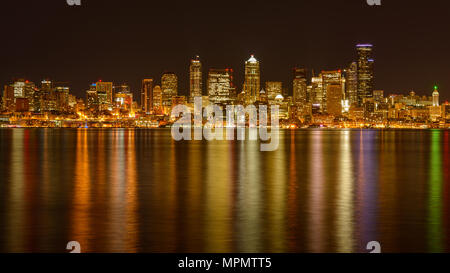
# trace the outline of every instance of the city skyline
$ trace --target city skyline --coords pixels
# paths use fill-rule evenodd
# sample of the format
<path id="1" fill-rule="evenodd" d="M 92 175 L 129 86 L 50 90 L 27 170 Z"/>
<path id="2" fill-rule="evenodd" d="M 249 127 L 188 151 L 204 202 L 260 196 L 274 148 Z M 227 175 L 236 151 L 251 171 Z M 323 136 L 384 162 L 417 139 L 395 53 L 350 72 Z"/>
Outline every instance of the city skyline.
<path id="1" fill-rule="evenodd" d="M 191 94 L 208 96 L 208 75 L 211 71 L 218 70 L 230 70 L 233 75 L 231 82 L 236 95 L 246 91 L 245 86 L 246 82 L 245 78 L 246 73 L 244 71 L 244 82 L 241 84 L 235 82 L 234 70 L 240 70 L 228 66 L 221 68 L 214 66 L 206 68 L 203 64 L 203 60 L 200 55 L 195 55 L 190 58 L 190 65 L 187 65 L 188 77 L 188 89 L 184 90 L 177 87 L 185 85 L 183 80 L 181 80 L 176 73 L 167 70 L 163 71 L 157 76 L 149 76 L 142 79 L 140 88 L 135 90 L 131 88 L 135 83 L 124 81 L 117 81 L 113 79 L 105 79 L 99 78 L 88 84 L 91 85 L 100 82 L 106 82 L 114 84 L 110 88 L 126 85 L 135 98 L 138 98 L 140 105 L 145 97 L 144 86 L 144 81 L 151 81 L 152 88 L 156 86 L 162 87 L 163 83 L 163 78 L 170 74 L 174 78 L 175 90 L 170 92 L 171 96 L 176 95 L 186 96 L 189 102 L 191 102 Z M 358 63 L 361 58 L 357 56 L 354 61 L 350 61 L 350 65 L 345 66 L 344 64 L 331 70 L 316 70 L 300 66 L 291 68 L 290 74 L 290 80 L 287 84 L 280 80 L 275 79 L 264 81 L 261 76 L 258 76 L 257 83 L 253 89 L 264 90 L 266 83 L 277 82 L 281 82 L 283 87 L 283 93 L 293 97 L 295 102 L 296 93 L 295 89 L 302 88 L 297 86 L 299 72 L 308 84 L 323 72 L 335 71 L 340 73 L 345 70 L 348 75 L 352 72 L 352 65 L 355 64 L 356 72 L 356 76 L 355 97 L 369 96 L 373 90 L 384 90 L 385 94 L 400 95 L 408 95 L 411 91 L 421 95 L 428 96 L 429 90 L 439 86 L 440 98 L 442 102 L 448 101 L 447 93 L 441 89 L 440 81 L 436 81 L 426 90 L 407 89 L 396 92 L 390 92 L 383 88 L 374 88 L 375 74 L 373 67 L 369 68 L 364 64 L 364 70 L 370 70 L 370 76 L 363 74 L 368 72 L 360 72 Z M 27 82 L 38 83 L 44 84 L 47 81 L 59 83 L 64 83 L 66 87 L 74 85 L 67 81 L 61 81 L 46 77 L 37 81 L 31 80 L 34 77 L 15 77 L 1 84 L 4 86 L 19 80 L 23 80 Z M 260 66 L 261 61 L 254 54 L 250 54 L 250 59 L 243 62 L 242 67 L 246 67 L 250 60 L 258 64 L 258 73 L 263 74 L 264 67 Z M 376 46 L 369 43 L 359 43 L 355 45 L 358 53 L 362 47 L 370 47 L 371 53 L 365 57 L 370 58 L 370 62 L 372 66 L 375 60 L 371 58 L 371 54 Z M 357 80 L 363 78 L 357 73 L 362 73 L 363 76 L 370 77 L 370 86 L 366 89 L 369 91 L 359 90 L 365 88 L 358 85 L 367 80 Z M 78 98 L 85 98 L 86 87 L 80 94 L 75 90 L 71 88 L 70 91 Z M 192 71 L 192 63 L 199 63 L 199 67 Z M 193 82 L 193 77 L 195 77 L 195 89 L 194 93 L 191 91 Z M 108 94 L 108 100 L 112 101 L 111 94 Z M 358 105 L 361 106 L 361 101 L 358 101 Z M 350 100 L 352 100 L 350 92 Z"/>

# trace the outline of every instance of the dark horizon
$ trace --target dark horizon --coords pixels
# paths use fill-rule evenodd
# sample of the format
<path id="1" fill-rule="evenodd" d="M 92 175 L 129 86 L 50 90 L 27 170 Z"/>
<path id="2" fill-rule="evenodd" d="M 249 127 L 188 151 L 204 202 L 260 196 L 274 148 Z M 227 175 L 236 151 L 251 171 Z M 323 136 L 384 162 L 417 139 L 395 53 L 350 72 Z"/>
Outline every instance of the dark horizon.
<path id="1" fill-rule="evenodd" d="M 142 78 L 152 78 L 159 82 L 163 71 L 174 71 L 179 79 L 179 94 L 188 95 L 188 68 L 190 58 L 199 55 L 203 65 L 203 80 L 205 84 L 208 68 L 234 68 L 235 84 L 240 92 L 243 80 L 244 62 L 253 54 L 261 62 L 262 88 L 265 81 L 281 81 L 291 95 L 292 89 L 292 67 L 297 66 L 317 71 L 343 69 L 356 59 L 356 43 L 370 43 L 374 45 L 375 72 L 375 89 L 385 90 L 385 94 L 396 93 L 406 94 L 413 89 L 417 94 L 430 96 L 434 85 L 438 85 L 442 102 L 450 99 L 448 69 L 450 38 L 445 34 L 450 31 L 450 25 L 444 21 L 450 14 L 450 4 L 442 1 L 415 3 L 408 1 L 383 1 L 380 7 L 368 6 L 365 0 L 335 1 L 300 1 L 271 4 L 254 1 L 239 2 L 229 1 L 223 7 L 213 3 L 201 3 L 197 6 L 184 2 L 116 1 L 95 1 L 81 0 L 81 7 L 70 7 L 62 0 L 32 2 L 20 0 L 4 2 L 0 25 L 3 41 L 0 53 L 0 84 L 3 85 L 18 77 L 29 79 L 37 84 L 45 77 L 57 81 L 69 82 L 73 94 L 83 98 L 90 84 L 100 79 L 119 84 L 125 82 L 129 84 L 138 101 Z"/>

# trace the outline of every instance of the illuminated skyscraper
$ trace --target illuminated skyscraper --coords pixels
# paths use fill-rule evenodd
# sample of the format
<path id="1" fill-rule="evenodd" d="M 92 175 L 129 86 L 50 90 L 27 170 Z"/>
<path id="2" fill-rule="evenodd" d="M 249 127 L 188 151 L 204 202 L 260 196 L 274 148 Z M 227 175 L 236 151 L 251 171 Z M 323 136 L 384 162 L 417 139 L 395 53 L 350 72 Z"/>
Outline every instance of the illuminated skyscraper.
<path id="1" fill-rule="evenodd" d="M 208 75 L 207 86 L 208 90 L 209 102 L 216 104 L 228 104 L 233 102 L 235 98 L 235 88 L 233 82 L 233 69 L 210 69 Z"/>
<path id="2" fill-rule="evenodd" d="M 113 88 L 113 84 L 112 82 L 108 82 L 98 81 L 96 84 L 96 88 L 98 100 L 99 108 L 100 111 L 109 110 L 112 108 L 113 102 L 113 96 L 112 92 Z"/>
<path id="3" fill-rule="evenodd" d="M 340 86 L 342 95 L 343 93 L 343 81 L 342 74 L 341 70 L 337 70 L 335 71 L 322 71 L 321 75 L 322 79 L 322 84 L 321 105 L 321 111 L 324 113 L 328 112 L 328 93 L 327 95 L 329 85 Z"/>
<path id="4" fill-rule="evenodd" d="M 2 96 L 3 102 L 2 109 L 8 111 L 13 111 L 15 106 L 14 105 L 14 87 L 11 85 L 5 85 L 4 87 L 3 98 Z"/>
<path id="5" fill-rule="evenodd" d="M 247 100 L 248 103 L 253 103 L 259 99 L 260 85 L 260 65 L 259 61 L 254 58 L 254 54 L 253 56 L 252 54 L 249 60 L 245 62 L 245 71 L 244 90 Z"/>
<path id="6" fill-rule="evenodd" d="M 278 95 L 282 95 L 282 82 L 266 82 L 265 87 L 265 91 L 267 95 L 267 98 L 270 104 L 274 104 L 275 99 Z"/>
<path id="7" fill-rule="evenodd" d="M 358 106 L 362 106 L 364 99 L 372 97 L 373 87 L 373 82 L 374 78 L 373 67 L 374 61 L 371 56 L 373 47 L 371 44 L 358 44 L 357 47 L 358 56 L 357 67 L 358 85 L 357 94 L 357 98 Z"/>
<path id="8" fill-rule="evenodd" d="M 165 72 L 162 76 L 161 80 L 162 96 L 163 110 L 164 108 L 165 114 L 169 112 L 172 106 L 172 97 L 177 95 L 178 91 L 178 81 L 177 77 L 175 73 L 169 72 Z"/>
<path id="9" fill-rule="evenodd" d="M 342 98 L 343 100 L 342 86 L 339 84 L 331 84 L 327 85 L 327 113 L 334 116 L 340 116 L 342 113 Z"/>
<path id="10" fill-rule="evenodd" d="M 293 90 L 293 103 L 299 106 L 302 106 L 306 105 L 307 101 L 307 80 L 306 69 L 298 68 L 294 68 Z"/>
<path id="11" fill-rule="evenodd" d="M 25 80 L 23 79 L 19 79 L 12 84 L 12 85 L 14 89 L 14 97 L 17 98 L 21 98 L 25 97 Z"/>
<path id="12" fill-rule="evenodd" d="M 53 82 L 47 79 L 41 81 L 41 103 L 40 101 L 41 107 L 41 111 L 45 112 L 48 111 L 56 110 L 56 100 L 54 92 L 53 83 Z"/>
<path id="13" fill-rule="evenodd" d="M 69 84 L 66 82 L 58 82 L 54 84 L 54 93 L 56 104 L 56 110 L 60 112 L 64 112 L 68 111 L 69 103 L 69 95 L 70 91 Z"/>
<path id="14" fill-rule="evenodd" d="M 348 100 L 350 105 L 353 105 L 358 103 L 358 97 L 357 93 L 358 87 L 357 62 L 352 62 L 349 67 L 345 72 L 346 85 L 345 86 L 345 99 Z"/>
<path id="15" fill-rule="evenodd" d="M 323 80 L 321 75 L 317 76 L 319 77 L 312 77 L 311 84 L 310 101 L 312 104 L 312 108 L 316 110 L 320 110 L 322 107 L 323 91 Z"/>
<path id="16" fill-rule="evenodd" d="M 143 111 L 147 113 L 150 113 L 153 109 L 153 79 L 145 79 L 142 81 L 141 98 L 141 106 Z"/>
<path id="17" fill-rule="evenodd" d="M 162 98 L 162 90 L 160 86 L 158 85 L 156 85 L 153 89 L 153 111 L 157 114 L 161 114 L 163 110 L 162 105 L 163 105 Z"/>
<path id="18" fill-rule="evenodd" d="M 96 84 L 94 83 L 90 86 L 89 90 L 86 91 L 86 106 L 88 110 L 94 112 L 98 110 L 98 101 Z"/>
<path id="19" fill-rule="evenodd" d="M 436 85 L 434 88 L 434 92 L 432 94 L 433 106 L 439 106 L 439 95 L 438 88 Z"/>
<path id="20" fill-rule="evenodd" d="M 199 56 L 197 56 L 193 59 L 191 59 L 190 70 L 190 101 L 193 102 L 194 97 L 201 97 L 202 95 L 202 65 L 199 59 Z"/>

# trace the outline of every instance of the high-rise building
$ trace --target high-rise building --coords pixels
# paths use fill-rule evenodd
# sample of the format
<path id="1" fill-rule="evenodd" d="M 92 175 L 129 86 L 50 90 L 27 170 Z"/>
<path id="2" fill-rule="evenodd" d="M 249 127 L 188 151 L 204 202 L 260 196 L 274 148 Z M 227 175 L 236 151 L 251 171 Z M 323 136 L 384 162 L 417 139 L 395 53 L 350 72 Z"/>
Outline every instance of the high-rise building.
<path id="1" fill-rule="evenodd" d="M 202 95 L 202 65 L 200 61 L 199 56 L 197 56 L 193 59 L 191 59 L 190 68 L 190 101 L 193 102 L 194 97 L 201 97 Z"/>
<path id="2" fill-rule="evenodd" d="M 69 110 L 68 108 L 69 104 L 69 95 L 70 91 L 69 84 L 67 83 L 61 82 L 57 82 L 59 83 L 55 83 L 54 89 L 54 93 L 56 104 L 56 110 L 60 112 L 65 112 Z"/>
<path id="3" fill-rule="evenodd" d="M 274 104 L 275 99 L 278 95 L 282 95 L 283 90 L 282 83 L 283 82 L 266 82 L 265 85 L 265 90 L 269 104 Z"/>
<path id="4" fill-rule="evenodd" d="M 343 100 L 342 86 L 339 84 L 331 84 L 327 85 L 327 113 L 334 116 L 340 116 L 342 113 L 342 98 Z"/>
<path id="5" fill-rule="evenodd" d="M 114 108 L 118 109 L 121 111 L 126 111 L 130 112 L 132 110 L 133 98 L 133 94 L 129 85 L 125 83 L 121 83 L 123 84 L 115 85 L 113 87 L 113 95 L 114 93 L 113 104 Z"/>
<path id="6" fill-rule="evenodd" d="M 247 103 L 253 103 L 259 99 L 260 87 L 260 64 L 258 60 L 252 54 L 250 59 L 245 62 L 245 77 L 243 90 L 247 99 Z"/>
<path id="7" fill-rule="evenodd" d="M 108 82 L 98 81 L 96 84 L 96 88 L 98 100 L 99 108 L 100 111 L 109 110 L 111 110 L 113 103 L 113 96 L 112 92 L 113 88 L 113 84 L 112 82 Z"/>
<path id="8" fill-rule="evenodd" d="M 178 93 L 178 79 L 174 72 L 165 72 L 162 76 L 161 80 L 162 98 L 163 108 L 165 113 L 168 114 L 172 106 L 172 97 L 177 95 Z"/>
<path id="9" fill-rule="evenodd" d="M 96 84 L 94 82 L 86 92 L 86 106 L 88 110 L 94 112 L 98 110 L 98 101 Z"/>
<path id="10" fill-rule="evenodd" d="M 11 85 L 5 85 L 2 99 L 3 99 L 3 110 L 9 111 L 13 111 L 15 107 L 14 104 L 15 103 L 14 96 L 14 87 Z"/>
<path id="11" fill-rule="evenodd" d="M 439 106 L 439 95 L 438 88 L 439 87 L 435 86 L 432 95 L 433 106 Z"/>
<path id="12" fill-rule="evenodd" d="M 156 85 L 153 89 L 153 109 L 154 113 L 159 114 L 161 114 L 163 110 L 162 91 L 161 87 L 158 85 Z"/>
<path id="13" fill-rule="evenodd" d="M 345 99 L 348 100 L 350 105 L 354 105 L 358 103 L 358 94 L 357 96 L 358 84 L 357 64 L 356 62 L 352 62 L 349 67 L 345 72 L 346 85 L 345 86 Z"/>
<path id="14" fill-rule="evenodd" d="M 41 81 L 41 87 L 40 91 L 41 93 L 40 102 L 41 108 L 40 110 L 44 112 L 56 110 L 56 99 L 53 86 L 53 82 L 49 79 L 45 79 Z"/>
<path id="15" fill-rule="evenodd" d="M 14 89 L 14 97 L 17 98 L 21 98 L 25 97 L 25 80 L 23 79 L 17 79 L 12 85 Z"/>
<path id="16" fill-rule="evenodd" d="M 340 70 L 337 70 L 333 71 L 322 71 L 321 75 L 322 81 L 322 85 L 321 106 L 321 111 L 324 113 L 328 112 L 328 93 L 327 95 L 329 85 L 335 85 L 335 86 L 339 85 L 342 93 L 343 95 L 343 90 L 344 84 L 342 76 L 342 71 Z M 342 99 L 342 94 L 341 96 Z"/>
<path id="17" fill-rule="evenodd" d="M 372 97 L 374 76 L 373 67 L 374 61 L 372 58 L 372 54 L 373 46 L 370 44 L 358 44 L 357 47 L 358 56 L 357 67 L 358 87 L 357 92 L 357 96 L 358 106 L 362 106 L 364 99 Z"/>
<path id="18" fill-rule="evenodd" d="M 305 106 L 307 102 L 307 80 L 306 69 L 298 68 L 294 68 L 293 90 L 293 102 L 298 106 Z"/>
<path id="19" fill-rule="evenodd" d="M 235 88 L 233 82 L 233 69 L 210 69 L 208 75 L 207 86 L 208 90 L 208 94 L 210 102 L 216 104 L 229 104 L 233 102 L 236 96 L 235 93 Z"/>
<path id="20" fill-rule="evenodd" d="M 150 113 L 153 109 L 153 79 L 145 79 L 142 81 L 141 98 L 141 106 L 143 111 L 147 113 Z"/>
<path id="21" fill-rule="evenodd" d="M 319 111 L 322 107 L 322 100 L 324 95 L 323 88 L 323 80 L 321 75 L 317 76 L 319 77 L 312 77 L 311 82 L 310 101 L 313 107 L 313 109 L 318 109 Z"/>

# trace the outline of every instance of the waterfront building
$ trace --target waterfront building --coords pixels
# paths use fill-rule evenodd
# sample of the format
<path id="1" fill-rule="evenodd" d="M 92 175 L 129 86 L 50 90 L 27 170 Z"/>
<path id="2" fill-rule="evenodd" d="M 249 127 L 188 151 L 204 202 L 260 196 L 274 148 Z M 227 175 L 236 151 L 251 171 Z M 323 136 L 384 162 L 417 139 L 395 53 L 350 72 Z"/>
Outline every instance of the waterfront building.
<path id="1" fill-rule="evenodd" d="M 190 88 L 190 102 L 193 102 L 195 96 L 196 97 L 201 97 L 202 95 L 202 65 L 198 55 L 195 58 L 191 59 L 189 70 Z"/>
<path id="2" fill-rule="evenodd" d="M 259 100 L 260 86 L 260 79 L 261 81 L 260 72 L 260 64 L 258 60 L 252 55 L 245 63 L 245 78 L 244 82 L 243 91 L 245 92 L 247 103 L 251 104 Z"/>
<path id="3" fill-rule="evenodd" d="M 373 46 L 370 44 L 358 44 L 357 47 L 358 58 L 357 65 L 357 74 L 358 80 L 357 97 L 357 101 L 359 107 L 364 103 L 364 98 L 371 98 L 373 89 L 374 75 L 373 69 L 374 61 L 372 58 L 372 54 Z"/>

